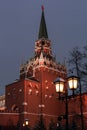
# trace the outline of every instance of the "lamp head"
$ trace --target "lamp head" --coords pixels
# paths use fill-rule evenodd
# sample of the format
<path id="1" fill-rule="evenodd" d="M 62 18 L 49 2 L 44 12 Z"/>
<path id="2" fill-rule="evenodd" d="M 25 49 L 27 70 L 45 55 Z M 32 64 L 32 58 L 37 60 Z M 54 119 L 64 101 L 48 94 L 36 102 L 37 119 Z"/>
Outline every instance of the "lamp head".
<path id="1" fill-rule="evenodd" d="M 64 84 L 65 80 L 59 77 L 54 81 L 54 83 L 56 88 L 56 92 L 59 93 L 63 93 L 64 89 Z"/>
<path id="2" fill-rule="evenodd" d="M 78 77 L 76 76 L 71 76 L 67 78 L 68 84 L 70 89 L 73 90 L 77 89 L 78 81 Z"/>

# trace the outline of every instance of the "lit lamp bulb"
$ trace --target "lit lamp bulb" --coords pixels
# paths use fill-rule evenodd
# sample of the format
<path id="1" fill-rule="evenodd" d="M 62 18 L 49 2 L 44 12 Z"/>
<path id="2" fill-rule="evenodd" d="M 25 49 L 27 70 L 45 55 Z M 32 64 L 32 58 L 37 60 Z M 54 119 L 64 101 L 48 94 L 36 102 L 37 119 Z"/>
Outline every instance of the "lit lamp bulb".
<path id="1" fill-rule="evenodd" d="M 54 82 L 56 90 L 56 91 L 59 95 L 59 100 L 60 98 L 61 93 L 65 92 L 64 91 L 64 86 L 65 80 L 59 77 L 54 81 Z"/>
<path id="2" fill-rule="evenodd" d="M 64 79 L 58 77 L 54 82 L 55 84 L 57 94 L 58 93 L 62 93 L 64 90 L 64 81 L 65 83 Z"/>
<path id="3" fill-rule="evenodd" d="M 56 91 L 58 94 L 58 92 L 62 93 L 64 88 L 64 83 L 60 82 L 61 83 L 57 83 L 56 86 Z"/>
<path id="4" fill-rule="evenodd" d="M 24 122 L 23 124 L 23 128 L 25 126 Z"/>
<path id="5" fill-rule="evenodd" d="M 73 92 L 73 96 L 74 94 L 74 90 L 76 90 L 78 85 L 78 77 L 74 76 L 70 76 L 68 79 L 68 83 L 69 87 Z"/>
<path id="6" fill-rule="evenodd" d="M 77 89 L 78 79 L 77 77 L 73 76 L 72 76 L 68 78 L 68 81 L 69 87 L 72 91 L 73 90 Z"/>
<path id="7" fill-rule="evenodd" d="M 26 125 L 30 124 L 29 123 L 26 119 L 25 124 Z"/>

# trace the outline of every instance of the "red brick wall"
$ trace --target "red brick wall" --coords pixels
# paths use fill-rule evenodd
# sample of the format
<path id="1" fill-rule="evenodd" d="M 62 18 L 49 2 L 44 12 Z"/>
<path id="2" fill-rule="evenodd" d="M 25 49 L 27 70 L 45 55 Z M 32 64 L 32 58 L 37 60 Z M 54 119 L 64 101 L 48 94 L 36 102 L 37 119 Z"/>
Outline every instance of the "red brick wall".
<path id="1" fill-rule="evenodd" d="M 3 113 L 0 113 L 0 125 L 3 126 L 16 126 L 18 122 L 19 118 L 19 114 L 18 113 L 14 113 L 10 112 L 9 113 L 5 112 L 1 112 Z"/>
<path id="2" fill-rule="evenodd" d="M 59 101 L 57 98 L 58 96 L 55 90 L 55 85 L 54 87 L 53 81 L 59 76 L 63 77 L 64 79 L 66 76 L 67 75 L 59 72 L 56 72 L 47 68 L 43 68 L 43 67 L 41 68 L 37 68 L 35 72 L 35 78 L 39 81 L 37 81 L 30 79 L 26 79 L 22 80 L 22 79 L 14 83 L 7 86 L 6 87 L 6 110 L 11 111 L 9 110 L 14 110 L 12 106 L 15 105 L 19 108 L 17 110 L 19 113 L 19 120 L 21 123 L 22 124 L 24 123 L 25 119 L 29 119 L 30 126 L 33 127 L 35 124 L 40 118 L 40 114 L 43 113 L 43 115 L 44 121 L 47 127 L 49 126 L 49 123 L 52 118 L 53 118 L 54 121 L 57 122 L 57 117 L 60 115 L 64 115 L 65 113 L 65 102 L 63 101 Z M 79 104 L 79 96 L 75 98 L 77 99 L 71 99 L 68 104 L 69 110 L 69 123 L 71 124 L 73 120 L 77 122 L 78 122 L 78 126 L 80 125 L 80 121 L 79 117 L 75 117 L 80 113 Z M 83 95 L 83 105 L 84 109 L 83 110 L 85 114 L 84 115 L 84 122 L 87 123 L 86 118 L 87 120 L 87 95 L 86 93 L 84 97 Z M 7 114 L 6 119 L 3 115 L 3 119 L 5 118 L 5 123 L 4 121 L 5 125 L 9 119 L 9 117 Z M 16 120 L 15 116 L 11 116 L 13 115 L 10 116 L 14 123 L 15 119 Z M 61 123 L 63 126 L 66 120 L 62 120 Z M 41 105 L 43 106 L 41 110 Z M 18 118 L 17 116 L 17 120 L 18 122 Z M 66 87 L 65 88 L 66 90 Z"/>
<path id="3" fill-rule="evenodd" d="M 48 126 L 50 121 L 53 118 L 57 123 L 57 119 L 58 115 L 62 113 L 62 114 L 65 113 L 64 108 L 65 107 L 61 107 L 65 104 L 63 102 L 59 101 L 58 101 L 57 97 L 58 95 L 56 94 L 55 87 L 53 83 L 53 82 L 57 77 L 59 73 L 55 73 L 54 71 L 42 69 L 40 71 L 39 67 L 35 72 L 36 77 L 39 81 L 39 83 L 37 82 L 32 81 L 28 80 L 25 80 L 25 97 L 24 95 L 25 99 L 24 100 L 29 104 L 25 106 L 25 111 L 27 111 L 27 114 L 25 114 L 25 119 L 28 118 L 29 118 L 31 126 L 33 126 L 38 119 L 39 121 L 41 112 L 42 110 L 44 120 L 47 126 Z M 29 95 L 29 90 L 32 89 L 32 93 L 30 94 Z M 41 110 L 41 102 L 44 106 Z M 36 96 L 36 91 L 38 91 L 38 93 Z M 30 85 L 31 83 L 31 87 Z"/>
<path id="4" fill-rule="evenodd" d="M 7 87 L 6 85 L 6 98 L 5 96 L 6 100 L 5 98 L 6 102 L 6 108 L 7 110 L 11 110 L 14 109 L 14 105 L 18 107 L 18 111 L 21 112 L 23 111 L 23 107 L 22 104 L 24 100 L 24 80 L 19 80 L 21 81 L 18 81 L 8 85 Z"/>

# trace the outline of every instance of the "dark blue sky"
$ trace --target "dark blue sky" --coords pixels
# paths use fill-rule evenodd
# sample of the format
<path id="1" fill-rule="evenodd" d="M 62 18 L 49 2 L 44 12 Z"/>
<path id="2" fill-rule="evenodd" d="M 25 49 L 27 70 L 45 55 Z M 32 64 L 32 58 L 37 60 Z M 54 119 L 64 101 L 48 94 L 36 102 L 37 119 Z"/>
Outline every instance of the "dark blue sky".
<path id="1" fill-rule="evenodd" d="M 87 45 L 87 0 L 0 0 L 0 93 L 1 95 L 4 91 L 4 86 L 12 82 L 16 79 L 19 78 L 19 68 L 20 64 L 28 60 L 32 57 L 33 57 L 34 51 L 34 46 L 35 42 L 37 39 L 39 27 L 41 16 L 41 5 L 44 5 L 45 9 L 45 16 L 48 32 L 49 38 L 52 42 L 53 54 L 55 54 L 58 62 L 63 62 L 65 57 L 67 58 L 68 56 L 68 52 L 73 48 L 76 46 L 82 47 L 86 45 Z"/>

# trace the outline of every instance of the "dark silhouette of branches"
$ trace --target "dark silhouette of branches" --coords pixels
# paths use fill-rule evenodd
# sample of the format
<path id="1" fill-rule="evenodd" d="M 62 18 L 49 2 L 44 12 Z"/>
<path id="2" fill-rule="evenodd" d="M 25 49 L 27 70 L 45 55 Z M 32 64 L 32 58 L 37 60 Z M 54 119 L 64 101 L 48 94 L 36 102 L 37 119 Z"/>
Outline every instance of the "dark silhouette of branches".
<path id="1" fill-rule="evenodd" d="M 81 81 L 82 86 L 84 86 L 82 90 L 83 91 L 87 91 L 86 89 L 87 81 L 87 44 L 86 46 L 82 48 L 76 47 L 74 48 L 70 51 L 68 61 L 67 60 L 69 70 L 67 71 L 70 73 L 75 73 L 75 75 L 77 75 L 80 79 L 80 83 Z"/>

